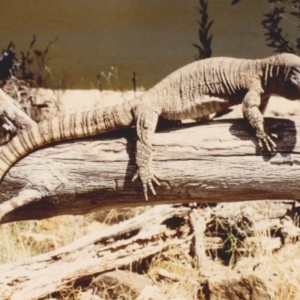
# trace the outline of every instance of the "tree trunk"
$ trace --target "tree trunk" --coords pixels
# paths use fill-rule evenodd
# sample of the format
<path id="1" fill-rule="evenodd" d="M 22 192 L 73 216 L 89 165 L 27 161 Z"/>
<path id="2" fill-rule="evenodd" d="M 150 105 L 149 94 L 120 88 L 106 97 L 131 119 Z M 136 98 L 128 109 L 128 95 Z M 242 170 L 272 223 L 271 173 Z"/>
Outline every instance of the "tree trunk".
<path id="1" fill-rule="evenodd" d="M 260 155 L 255 137 L 250 131 L 250 126 L 243 120 L 216 121 L 201 125 L 186 124 L 168 131 L 160 131 L 154 135 L 153 146 L 153 168 L 161 177 L 161 186 L 156 186 L 157 197 L 149 194 L 149 201 L 145 203 L 140 181 L 130 182 L 136 170 L 134 157 L 136 138 L 135 129 L 127 129 L 95 137 L 68 142 L 63 142 L 38 150 L 24 158 L 9 170 L 1 184 L 0 199 L 0 211 L 3 217 L 1 223 L 19 220 L 40 219 L 63 214 L 83 214 L 105 208 L 111 208 L 169 203 L 208 202 L 222 202 L 265 199 L 299 199 L 300 157 L 300 144 L 295 133 L 300 130 L 300 122 L 295 119 L 266 119 L 266 126 L 279 125 L 278 152 L 276 156 Z"/>

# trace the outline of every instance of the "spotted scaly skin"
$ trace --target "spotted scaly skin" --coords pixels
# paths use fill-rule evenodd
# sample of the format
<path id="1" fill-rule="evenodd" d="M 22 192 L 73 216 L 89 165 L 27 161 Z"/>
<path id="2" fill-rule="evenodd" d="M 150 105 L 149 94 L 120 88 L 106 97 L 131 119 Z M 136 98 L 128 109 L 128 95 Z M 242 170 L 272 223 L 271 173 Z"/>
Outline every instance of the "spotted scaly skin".
<path id="1" fill-rule="evenodd" d="M 96 135 L 126 127 L 135 126 L 138 137 L 136 153 L 137 172 L 133 179 L 140 178 L 143 186 L 144 198 L 148 200 L 148 188 L 155 194 L 153 182 L 159 185 L 158 177 L 153 173 L 151 165 L 152 157 L 152 139 L 157 123 L 158 117 L 178 120 L 204 117 L 212 113 L 216 113 L 226 109 L 231 106 L 242 103 L 244 115 L 255 130 L 260 148 L 265 148 L 272 153 L 276 153 L 276 144 L 264 129 L 264 120 L 262 115 L 271 94 L 276 94 L 290 100 L 300 99 L 300 58 L 293 54 L 279 54 L 263 59 L 252 60 L 229 58 L 210 58 L 192 63 L 174 72 L 138 98 L 103 110 L 97 110 L 59 117 L 41 123 L 21 132 L 1 148 L 0 159 L 0 177 L 1 179 L 13 164 L 31 151 L 40 147 L 54 142 Z"/>

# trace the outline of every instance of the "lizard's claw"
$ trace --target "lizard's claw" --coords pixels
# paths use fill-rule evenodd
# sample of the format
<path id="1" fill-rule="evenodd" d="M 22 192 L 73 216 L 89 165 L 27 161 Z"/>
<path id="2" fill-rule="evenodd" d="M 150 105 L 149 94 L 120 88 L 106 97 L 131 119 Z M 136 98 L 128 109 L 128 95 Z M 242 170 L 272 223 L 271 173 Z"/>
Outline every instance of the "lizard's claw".
<path id="1" fill-rule="evenodd" d="M 139 168 L 136 173 L 132 179 L 132 181 L 136 180 L 139 177 L 141 179 L 143 187 L 143 191 L 144 195 L 146 201 L 148 201 L 148 186 L 154 195 L 156 195 L 156 193 L 152 183 L 153 180 L 159 187 L 160 185 L 159 181 L 159 177 L 155 174 L 154 174 L 150 168 L 146 167 L 139 167 Z"/>
<path id="2" fill-rule="evenodd" d="M 263 151 L 264 147 L 265 146 L 269 152 L 273 155 L 275 155 L 277 151 L 277 146 L 275 142 L 274 142 L 272 138 L 276 138 L 277 135 L 275 134 L 268 134 L 264 131 L 257 131 L 256 135 L 258 139 L 258 144 L 261 151 Z"/>

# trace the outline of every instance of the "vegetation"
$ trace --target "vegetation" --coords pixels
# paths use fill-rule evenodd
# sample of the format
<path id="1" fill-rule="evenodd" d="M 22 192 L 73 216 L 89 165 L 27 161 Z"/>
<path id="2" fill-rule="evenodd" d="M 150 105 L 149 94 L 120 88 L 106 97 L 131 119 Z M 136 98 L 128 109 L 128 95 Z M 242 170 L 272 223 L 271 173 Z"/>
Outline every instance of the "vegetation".
<path id="1" fill-rule="evenodd" d="M 290 26 L 300 27 L 300 4 L 299 0 L 267 0 L 270 4 L 271 10 L 268 14 L 263 14 L 262 26 L 265 32 L 266 42 L 267 46 L 274 49 L 274 52 L 279 53 L 287 52 L 290 53 L 296 53 L 300 54 L 300 38 L 296 38 L 295 42 L 290 41 L 288 33 L 284 33 L 282 22 L 283 19 L 288 21 Z M 198 53 L 195 57 L 197 60 L 206 58 L 211 56 L 212 52 L 211 45 L 213 35 L 208 33 L 214 21 L 208 21 L 208 0 L 199 0 L 199 11 L 201 18 L 199 22 L 198 36 L 199 36 L 200 45 L 194 44 L 192 45 L 198 49 Z M 234 5 L 238 4 L 241 0 L 232 0 L 231 4 Z"/>
<path id="2" fill-rule="evenodd" d="M 193 45 L 198 51 L 198 55 L 195 56 L 196 60 L 198 60 L 206 58 L 211 57 L 212 54 L 211 43 L 213 35 L 208 33 L 213 23 L 213 21 L 208 21 L 208 14 L 207 10 L 208 6 L 208 0 L 199 0 L 199 6 L 200 4 L 199 12 L 201 16 L 201 20 L 199 21 L 198 22 L 199 26 L 198 33 L 200 44 L 201 45 L 193 44 Z"/>
<path id="3" fill-rule="evenodd" d="M 26 53 L 25 54 L 22 50 L 19 55 L 16 55 L 15 48 L 15 44 L 12 42 L 10 42 L 7 48 L 2 51 L 2 56 L 0 59 L 0 82 L 1 86 L 5 85 L 8 80 L 12 80 L 22 82 L 26 82 L 30 85 L 37 86 L 51 87 L 52 82 L 50 78 L 52 75 L 48 65 L 50 60 L 48 56 L 49 52 L 50 46 L 57 41 L 57 38 L 50 42 L 48 44 L 44 50 L 39 50 L 33 48 L 36 42 L 36 36 L 34 35 L 32 40 Z"/>
<path id="4" fill-rule="evenodd" d="M 295 42 L 291 42 L 288 38 L 288 34 L 283 34 L 283 29 L 281 23 L 283 19 L 287 20 L 291 26 L 295 26 L 300 27 L 300 4 L 299 0 L 281 1 L 276 1 L 272 1 L 272 9 L 270 13 L 264 15 L 265 19 L 263 19 L 261 23 L 265 31 L 266 40 L 267 46 L 273 48 L 276 53 L 288 52 L 291 53 L 296 53 L 300 54 L 300 38 L 297 38 Z M 279 3 L 279 7 L 275 7 L 274 2 Z"/>
<path id="5" fill-rule="evenodd" d="M 140 213 L 144 208 L 135 208 L 127 211 L 121 210 L 112 210 L 85 216 L 72 217 L 66 216 L 53 218 L 49 220 L 22 222 L 0 225 L 0 234 L 2 238 L 0 245 L 0 264 L 17 260 L 53 250 L 69 243 L 88 233 L 104 228 L 114 223 Z M 261 230 L 251 234 L 257 242 L 249 246 L 246 242 L 248 234 L 241 234 L 240 228 L 228 220 L 217 218 L 215 222 L 205 229 L 207 236 L 214 238 L 220 235 L 224 248 L 217 251 L 211 251 L 207 254 L 215 261 L 219 261 L 221 265 L 226 265 L 234 268 L 243 258 L 256 257 L 259 262 L 253 268 L 258 267 L 267 256 L 269 270 L 276 270 L 276 276 L 281 277 L 282 283 L 276 287 L 279 291 L 276 299 L 296 299 L 299 294 L 299 286 L 275 268 L 282 263 L 275 250 L 268 251 L 261 245 L 266 246 L 262 241 L 264 237 L 278 238 L 276 230 Z M 49 50 L 52 44 L 56 42 L 57 38 L 50 42 L 44 50 L 34 49 L 37 37 L 34 36 L 26 53 L 21 52 L 18 57 L 15 52 L 15 45 L 11 42 L 3 52 L 0 61 L 0 85 L 4 86 L 9 81 L 21 85 L 54 87 L 55 83 L 49 65 Z M 195 282 L 189 278 L 198 279 L 199 268 L 181 247 L 170 247 L 169 249 L 152 258 L 147 267 L 147 276 L 164 291 L 167 299 L 173 299 L 184 290 L 191 300 L 191 291 Z M 283 19 L 288 19 L 291 26 L 300 26 L 294 20 L 300 19 L 300 7 L 299 0 L 280 1 L 270 0 L 271 12 L 263 16 L 262 25 L 265 32 L 267 46 L 271 48 L 276 52 L 287 52 L 300 53 L 300 37 L 293 43 L 284 31 L 281 25 Z M 198 33 L 200 44 L 192 44 L 198 51 L 195 59 L 203 59 L 212 55 L 211 43 L 213 36 L 210 32 L 214 21 L 209 20 L 208 9 L 208 0 L 199 0 L 201 19 L 200 17 Z M 118 74 L 118 69 L 112 67 L 107 73 L 101 72 L 98 76 L 98 87 L 102 89 L 101 79 L 102 77 L 111 88 L 121 89 Z M 81 293 L 85 288 L 77 287 L 75 285 L 55 295 L 57 299 L 83 299 Z M 160 269 L 165 269 L 176 275 L 179 280 L 172 280 L 168 278 L 160 279 L 157 274 Z M 108 292 L 111 286 L 101 292 L 102 299 L 111 299 Z M 240 223 L 244 233 L 248 224 L 244 219 Z M 132 299 L 125 293 L 117 299 Z M 238 4 L 242 0 L 232 0 L 232 5 Z M 205 299 L 200 291 L 197 299 Z M 65 83 L 61 80 L 59 87 L 66 87 Z M 136 87 L 136 79 L 134 74 L 133 81 Z M 297 214 L 293 220 L 298 221 Z"/>
<path id="6" fill-rule="evenodd" d="M 287 300 L 298 299 L 299 291 L 299 263 L 298 254 L 300 245 L 297 241 L 300 233 L 298 226 L 299 218 L 299 209 L 290 201 L 254 201 L 256 202 L 221 203 L 213 207 L 202 205 L 191 205 L 190 208 L 177 207 L 177 213 L 163 222 L 158 222 L 156 227 L 167 226 L 160 234 L 144 239 L 144 233 L 139 236 L 144 249 L 150 245 L 152 249 L 167 240 L 167 246 L 151 255 L 146 251 L 146 258 L 136 260 L 134 264 L 119 266 L 119 270 L 128 271 L 150 280 L 151 284 L 159 289 L 163 297 L 153 299 L 162 300 L 212 299 L 205 296 L 207 288 L 215 296 L 218 291 L 217 283 L 220 289 L 229 288 L 234 290 L 240 285 L 244 295 L 248 296 L 259 287 L 265 294 L 274 296 L 261 298 L 254 297 L 249 299 L 266 299 Z M 143 213 L 146 208 L 135 208 L 133 209 L 113 210 L 73 217 L 63 216 L 39 221 L 19 222 L 1 225 L 0 232 L 3 238 L 1 242 L 2 263 L 17 260 L 57 249 L 90 233 L 98 231 L 100 237 L 108 226 Z M 69 300 L 98 299 L 113 299 L 126 300 L 135 299 L 121 281 L 119 287 L 117 283 L 107 281 L 96 288 L 87 275 L 78 282 L 71 282 L 63 289 L 43 299 Z M 120 236 L 115 238 L 118 246 L 113 246 L 113 253 L 120 251 L 120 257 L 124 255 L 122 247 L 130 237 L 140 233 L 127 232 L 125 226 L 120 228 Z M 138 257 L 133 243 L 129 256 Z M 178 213 L 181 209 L 192 209 L 182 215 Z M 112 241 L 107 241 L 103 246 L 107 249 Z M 238 299 L 223 296 L 217 299 Z M 192 221 L 191 215 L 196 217 L 196 222 Z M 105 255 L 109 262 L 109 250 Z M 122 237 L 122 230 L 126 231 L 126 235 Z M 151 231 L 152 224 L 145 232 Z M 49 273 L 49 282 L 53 279 Z M 264 284 L 258 287 L 260 281 Z M 89 259 L 88 255 L 82 259 Z M 154 220 L 160 217 L 154 216 Z M 90 295 L 99 296 L 94 298 Z"/>

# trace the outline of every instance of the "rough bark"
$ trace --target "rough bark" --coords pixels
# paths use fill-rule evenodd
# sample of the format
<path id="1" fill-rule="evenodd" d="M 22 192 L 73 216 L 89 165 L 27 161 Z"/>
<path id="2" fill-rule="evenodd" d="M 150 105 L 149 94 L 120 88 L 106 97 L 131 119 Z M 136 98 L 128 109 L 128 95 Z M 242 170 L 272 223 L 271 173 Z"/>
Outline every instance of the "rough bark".
<path id="1" fill-rule="evenodd" d="M 279 138 L 277 142 L 279 152 L 275 157 L 259 155 L 256 140 L 245 120 L 232 120 L 213 122 L 202 125 L 185 125 L 156 133 L 154 139 L 153 168 L 162 178 L 160 187 L 156 187 L 157 197 L 151 195 L 149 201 L 144 202 L 140 181 L 132 183 L 131 179 L 135 172 L 134 153 L 136 139 L 134 129 L 128 129 L 92 138 L 68 142 L 64 142 L 41 149 L 27 156 L 11 168 L 1 184 L 0 197 L 0 211 L 5 210 L 9 202 L 16 206 L 26 201 L 30 204 L 12 211 L 5 215 L 1 222 L 9 222 L 18 220 L 39 219 L 64 214 L 83 214 L 105 208 L 168 203 L 205 202 L 222 202 L 265 199 L 299 199 L 300 157 L 300 144 L 295 133 L 300 129 L 300 122 L 295 119 L 266 119 L 266 126 L 278 125 Z"/>

